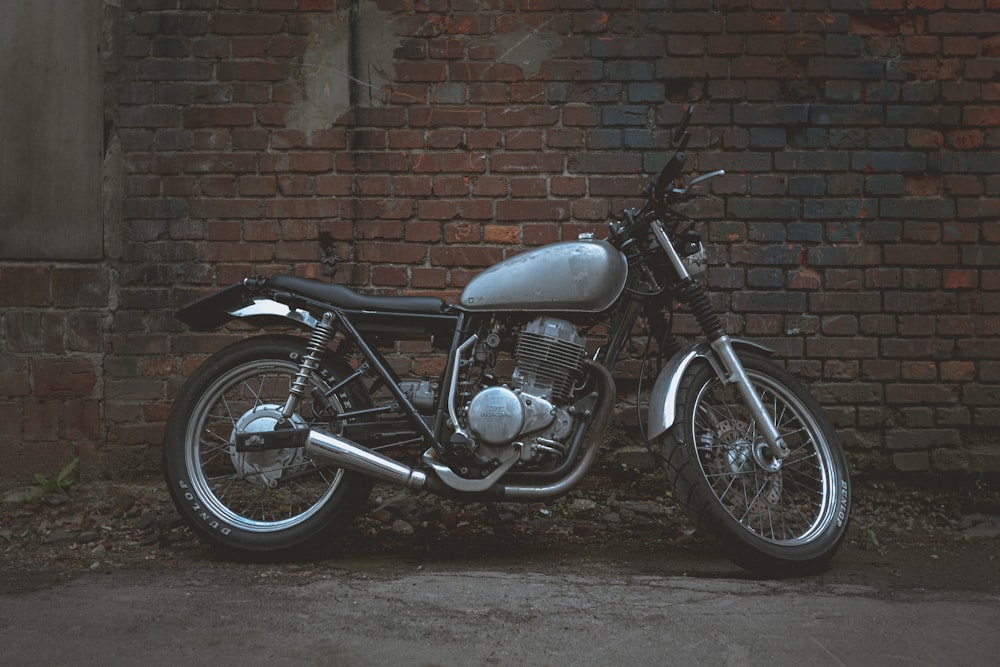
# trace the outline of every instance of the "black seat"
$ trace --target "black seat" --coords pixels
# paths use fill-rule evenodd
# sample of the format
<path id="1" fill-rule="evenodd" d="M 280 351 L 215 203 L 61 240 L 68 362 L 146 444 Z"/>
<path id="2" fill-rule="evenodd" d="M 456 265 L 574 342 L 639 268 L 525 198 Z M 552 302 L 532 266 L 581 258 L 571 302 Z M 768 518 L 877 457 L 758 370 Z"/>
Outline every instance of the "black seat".
<path id="1" fill-rule="evenodd" d="M 445 301 L 436 297 L 410 296 L 370 296 L 361 294 L 343 285 L 332 284 L 283 274 L 278 274 L 268 279 L 268 285 L 278 290 L 283 290 L 298 294 L 348 310 L 382 311 L 427 314 L 440 314 L 446 307 Z"/>

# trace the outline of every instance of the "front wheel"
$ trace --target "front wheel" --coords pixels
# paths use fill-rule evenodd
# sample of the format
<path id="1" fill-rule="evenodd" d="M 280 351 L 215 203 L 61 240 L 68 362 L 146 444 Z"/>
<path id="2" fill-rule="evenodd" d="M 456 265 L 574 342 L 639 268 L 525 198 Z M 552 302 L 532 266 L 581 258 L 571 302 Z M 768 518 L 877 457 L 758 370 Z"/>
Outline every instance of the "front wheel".
<path id="1" fill-rule="evenodd" d="M 666 472 L 678 500 L 697 523 L 721 541 L 729 556 L 743 567 L 768 576 L 791 576 L 817 572 L 832 558 L 846 535 L 851 502 L 848 465 L 835 430 L 818 404 L 789 373 L 759 355 L 744 353 L 739 355 L 750 380 L 791 453 L 783 460 L 773 460 L 760 431 L 734 384 L 724 384 L 708 362 L 697 362 L 687 370 L 678 395 L 677 420 L 671 429 L 657 438 Z"/>
<path id="2" fill-rule="evenodd" d="M 373 483 L 369 478 L 307 458 L 301 446 L 238 452 L 236 434 L 274 431 L 306 349 L 302 340 L 283 336 L 266 336 L 239 342 L 210 357 L 186 382 L 172 408 L 165 431 L 164 462 L 169 491 L 179 511 L 200 535 L 232 555 L 283 554 L 319 543 L 345 524 L 362 508 Z M 337 432 L 336 414 L 371 406 L 371 397 L 353 385 L 334 389 L 350 370 L 326 357 L 310 375 L 304 397 L 289 421 L 296 429 L 315 426 Z"/>

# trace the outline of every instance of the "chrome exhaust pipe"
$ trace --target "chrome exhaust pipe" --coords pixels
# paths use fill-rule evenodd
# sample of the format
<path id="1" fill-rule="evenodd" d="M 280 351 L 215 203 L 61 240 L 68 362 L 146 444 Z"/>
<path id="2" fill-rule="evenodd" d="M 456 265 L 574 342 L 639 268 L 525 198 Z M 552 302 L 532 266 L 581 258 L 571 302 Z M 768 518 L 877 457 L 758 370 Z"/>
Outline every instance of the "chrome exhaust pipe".
<path id="1" fill-rule="evenodd" d="M 598 384 L 598 402 L 594 409 L 595 417 L 588 431 L 586 447 L 579 462 L 573 471 L 560 480 L 543 486 L 508 485 L 502 487 L 497 495 L 499 500 L 522 501 L 534 502 L 547 500 L 561 496 L 575 487 L 588 472 L 595 460 L 602 440 L 612 415 L 617 394 L 615 382 L 611 373 L 602 365 L 585 360 L 584 364 L 594 375 Z"/>
<path id="2" fill-rule="evenodd" d="M 310 430 L 307 436 L 304 450 L 307 455 L 316 457 L 334 465 L 370 476 L 383 481 L 414 489 L 424 489 L 429 481 L 425 473 L 400 463 L 344 438 L 322 431 Z"/>

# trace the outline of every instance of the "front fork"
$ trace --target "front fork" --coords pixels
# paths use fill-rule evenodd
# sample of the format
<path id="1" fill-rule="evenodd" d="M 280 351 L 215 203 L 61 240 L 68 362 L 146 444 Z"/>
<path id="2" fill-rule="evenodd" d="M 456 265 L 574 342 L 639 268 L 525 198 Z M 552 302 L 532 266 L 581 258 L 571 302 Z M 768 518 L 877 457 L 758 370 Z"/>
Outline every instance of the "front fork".
<path id="1" fill-rule="evenodd" d="M 723 374 L 720 376 L 724 383 L 734 383 L 745 402 L 759 429 L 763 435 L 768 445 L 770 455 L 775 460 L 785 459 L 789 454 L 789 449 L 778 431 L 776 425 L 768 413 L 737 355 L 728 336 L 724 335 L 709 343 L 721 363 Z"/>
<path id="2" fill-rule="evenodd" d="M 771 417 L 767 412 L 734 349 L 731 341 L 724 332 L 704 290 L 696 284 L 670 239 L 661 222 L 655 221 L 651 226 L 654 235 L 666 254 L 680 280 L 682 287 L 680 293 L 690 301 L 696 317 L 709 339 L 711 347 L 719 363 L 720 378 L 725 384 L 734 383 L 738 389 L 767 444 L 770 455 L 776 462 L 785 459 L 789 454 L 789 450 Z"/>

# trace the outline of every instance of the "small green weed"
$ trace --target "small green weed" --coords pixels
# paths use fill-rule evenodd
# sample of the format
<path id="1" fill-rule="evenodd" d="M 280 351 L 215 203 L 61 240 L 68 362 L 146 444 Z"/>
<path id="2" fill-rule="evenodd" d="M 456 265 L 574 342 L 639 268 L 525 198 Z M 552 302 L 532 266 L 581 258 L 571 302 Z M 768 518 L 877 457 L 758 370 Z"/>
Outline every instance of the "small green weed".
<path id="1" fill-rule="evenodd" d="M 870 522 L 861 526 L 858 538 L 860 545 L 863 549 L 873 551 L 878 551 L 881 555 L 885 555 L 885 551 L 879 541 L 877 537 L 874 524 Z"/>
<path id="2" fill-rule="evenodd" d="M 40 473 L 36 473 L 34 477 L 38 484 L 30 488 L 23 498 L 26 501 L 32 500 L 44 495 L 60 491 L 72 484 L 71 476 L 75 470 L 78 463 L 78 458 L 75 458 L 62 469 L 54 479 L 49 479 Z"/>

